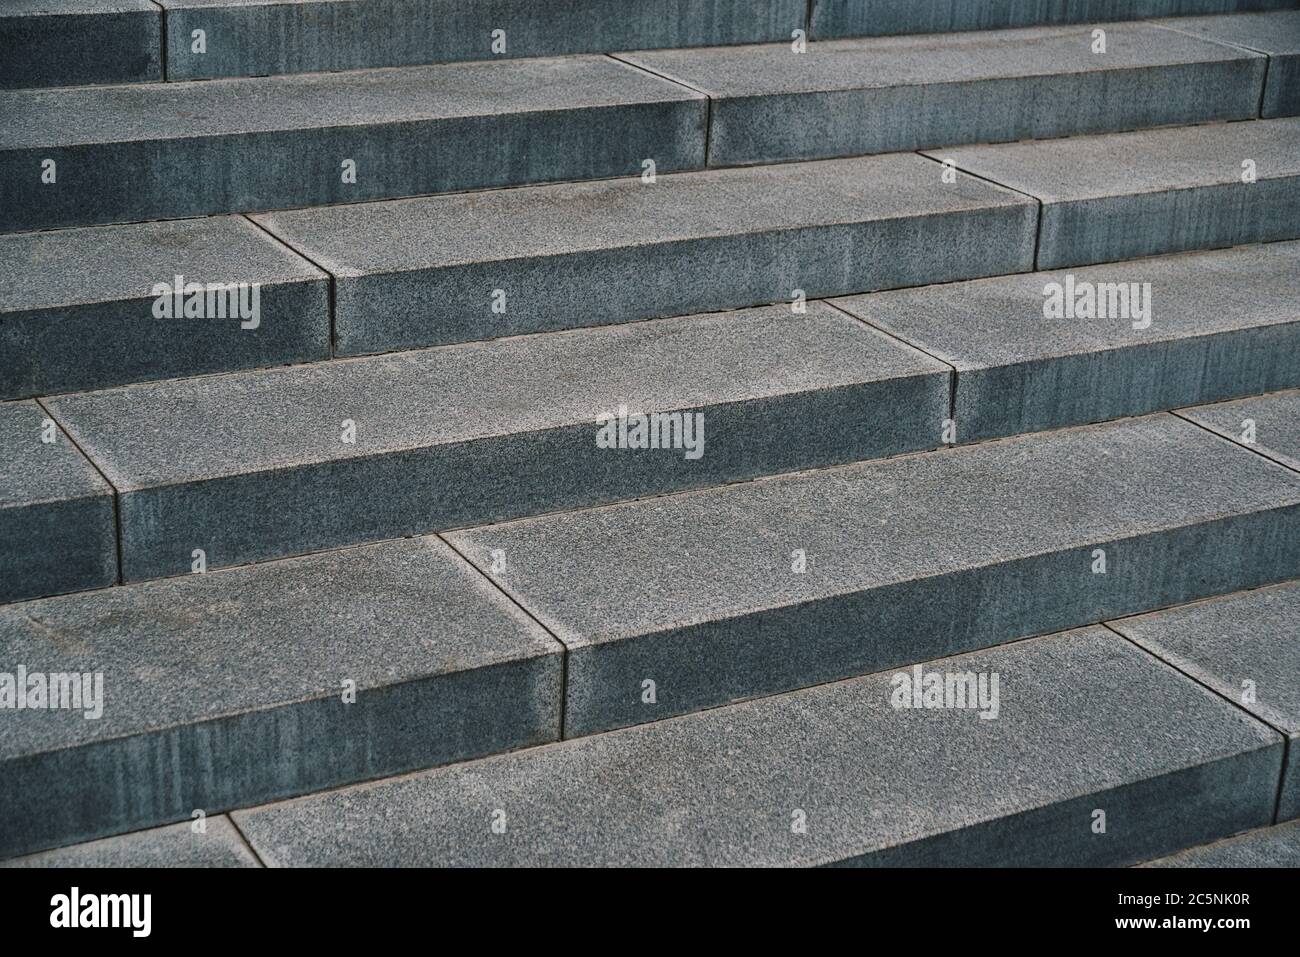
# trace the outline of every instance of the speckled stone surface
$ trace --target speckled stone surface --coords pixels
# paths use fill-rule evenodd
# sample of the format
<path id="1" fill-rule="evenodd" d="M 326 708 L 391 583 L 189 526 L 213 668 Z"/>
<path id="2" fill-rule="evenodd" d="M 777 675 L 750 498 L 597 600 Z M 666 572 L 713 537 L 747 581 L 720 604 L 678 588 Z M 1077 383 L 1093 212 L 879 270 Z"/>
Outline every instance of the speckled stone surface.
<path id="1" fill-rule="evenodd" d="M 1288 762 L 1279 797 L 1278 820 L 1300 817 L 1300 584 L 1295 582 L 1111 623 L 1112 627 L 1289 737 Z"/>
<path id="2" fill-rule="evenodd" d="M 588 733 L 891 667 L 1300 576 L 1300 477 L 1173 416 L 1159 416 L 1048 433 L 451 533 L 447 538 L 569 646 L 565 734 Z M 655 703 L 642 700 L 645 680 L 655 681 Z M 1095 573 L 1098 547 L 1106 551 L 1106 573 Z"/>
<path id="3" fill-rule="evenodd" d="M 1193 421 L 1288 467 L 1300 471 L 1300 392 L 1294 390 L 1183 410 L 1178 413 Z"/>
<path id="4" fill-rule="evenodd" d="M 1269 56 L 1268 73 L 1260 113 L 1264 118 L 1300 115 L 1300 9 L 1264 13 L 1185 18 L 1163 21 L 1161 25 L 1221 42 L 1264 53 Z"/>
<path id="5" fill-rule="evenodd" d="M 559 645 L 440 540 L 425 537 L 28 603 L 0 607 L 0 658 L 9 672 L 21 664 L 30 673 L 103 673 L 102 717 L 87 719 L 81 709 L 0 711 L 0 857 L 190 818 L 196 807 L 208 813 L 552 740 L 559 736 L 561 661 Z M 355 681 L 355 702 L 343 701 L 345 679 Z"/>
<path id="6" fill-rule="evenodd" d="M 811 33 L 815 37 L 854 36 L 923 33 L 969 30 L 986 30 L 1059 23 L 1080 23 L 1280 8 L 1291 6 L 1294 0 L 815 0 L 811 7 Z"/>
<path id="7" fill-rule="evenodd" d="M 57 426 L 48 431 L 55 441 L 44 443 L 46 413 L 35 401 L 0 403 L 0 603 L 108 585 L 117 579 L 117 557 L 112 488 Z"/>
<path id="8" fill-rule="evenodd" d="M 832 41 L 813 44 L 802 54 L 793 53 L 790 44 L 634 53 L 622 58 L 711 95 L 708 164 L 718 166 L 866 154 L 968 143 L 985 143 L 1256 117 L 1267 60 L 1260 54 L 1144 24 L 1107 24 L 1107 54 L 1094 54 L 1090 27 L 1051 27 L 971 33 Z"/>
<path id="9" fill-rule="evenodd" d="M 0 8 L 0 89 L 139 82 L 161 80 L 161 10 L 149 0 L 6 0 Z"/>
<path id="10" fill-rule="evenodd" d="M 1179 251 L 1300 238 L 1300 119 L 1276 119 L 987 146 L 974 146 L 928 152 L 936 160 L 951 159 L 958 167 L 1041 199 L 1042 206 L 1037 265 L 1041 269 L 1114 261 Z M 1255 182 L 1243 182 L 1247 160 L 1254 162 Z"/>
<path id="11" fill-rule="evenodd" d="M 1118 418 L 1300 386 L 1300 242 L 1281 242 L 1219 251 L 1188 253 L 1064 271 L 1027 274 L 837 299 L 835 305 L 951 364 L 957 371 L 956 417 L 960 442 Z M 1061 308 L 1050 318 L 1044 312 L 1054 294 Z M 1095 310 L 1084 297 L 1099 297 Z"/>
<path id="12" fill-rule="evenodd" d="M 660 172 L 703 166 L 707 103 L 703 95 L 606 57 L 581 56 L 365 71 L 45 91 L 0 92 L 0 182 L 30 185 L 0 193 L 0 231 L 134 221 L 384 198 L 546 181 L 640 175 L 644 158 L 654 158 Z M 41 183 L 41 161 L 53 158 L 61 171 L 55 184 Z M 346 182 L 345 159 L 355 163 L 355 182 Z"/>
<path id="13" fill-rule="evenodd" d="M 330 355 L 329 277 L 241 216 L 181 221 L 0 235 L 0 398 L 19 398 L 118 385 L 130 382 L 324 359 Z M 156 318 L 154 285 L 174 286 L 178 274 L 184 283 L 257 284 L 257 319 L 223 318 Z"/>
<path id="14" fill-rule="evenodd" d="M 1176 868 L 1262 868 L 1300 868 L 1300 821 L 1254 830 L 1236 837 L 1190 849 L 1174 855 L 1146 863 L 1143 867 Z"/>
<path id="15" fill-rule="evenodd" d="M 194 822 L 185 822 L 70 846 L 0 862 L 0 868 L 151 868 L 170 867 L 193 868 L 240 868 L 261 867 L 260 863 L 226 816 L 220 815 L 206 818 L 203 832 L 193 831 Z"/>
<path id="16" fill-rule="evenodd" d="M 193 548 L 205 548 L 210 567 L 477 523 L 939 446 L 949 403 L 949 370 L 940 363 L 825 305 L 813 304 L 800 316 L 787 306 L 596 328 L 266 371 L 135 386 L 50 400 L 56 415 L 120 488 L 123 567 L 128 580 L 188 572 Z M 630 413 L 685 412 L 702 416 L 700 455 L 682 448 L 599 448 L 597 417 L 618 414 L 621 405 Z M 345 419 L 355 423 L 356 442 L 341 441 Z"/>
<path id="17" fill-rule="evenodd" d="M 1037 206 L 1022 196 L 967 176 L 945 185 L 935 165 L 911 153 L 846 160 L 659 176 L 652 186 L 636 180 L 549 186 L 257 216 L 259 222 L 336 276 L 336 334 L 339 353 L 354 354 L 787 301 L 798 288 L 810 298 L 1024 271 L 1031 268 Z M 493 312 L 493 289 L 505 294 L 505 313 Z"/>
<path id="18" fill-rule="evenodd" d="M 170 78 L 177 79 L 337 70 L 515 57 L 540 57 L 656 48 L 779 41 L 805 26 L 805 0 L 567 0 L 562 3 L 540 3 L 535 0 L 295 0 L 158 0 L 167 11 Z M 193 53 L 192 30 L 204 28 L 209 38 L 204 54 Z M 493 52 L 493 31 L 505 30 L 505 51 Z"/>
<path id="19" fill-rule="evenodd" d="M 264 862 L 274 865 L 804 865 L 849 862 L 879 865 L 1097 865 L 1129 863 L 1268 822 L 1281 754 L 1280 736 L 1111 633 L 1092 628 L 926 665 L 941 671 L 998 673 L 1000 716 L 984 721 L 974 709 L 894 709 L 892 675 L 882 674 L 283 804 L 237 812 L 234 818 Z M 1092 833 L 1095 809 L 1107 812 L 1106 834 Z M 493 820 L 504 821 L 505 833 L 493 833 Z"/>

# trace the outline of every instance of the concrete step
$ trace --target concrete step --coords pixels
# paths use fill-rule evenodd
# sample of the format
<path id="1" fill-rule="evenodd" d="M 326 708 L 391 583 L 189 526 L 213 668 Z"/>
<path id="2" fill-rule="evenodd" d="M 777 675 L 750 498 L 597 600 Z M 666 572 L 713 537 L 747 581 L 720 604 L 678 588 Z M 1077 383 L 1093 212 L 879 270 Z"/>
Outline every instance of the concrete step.
<path id="1" fill-rule="evenodd" d="M 955 415 L 958 441 L 972 441 L 1119 418 L 1300 386 L 1300 242 L 1282 242 L 1217 251 L 1189 253 L 1055 272 L 1044 272 L 885 292 L 832 301 L 838 307 L 948 363 L 956 370 Z"/>
<path id="2" fill-rule="evenodd" d="M 1216 14 L 1295 7 L 1295 0 L 816 0 L 811 6 L 810 31 L 815 38 L 927 33 L 970 30 L 985 30 L 1053 24 L 1082 23 L 1202 14 Z"/>
<path id="3" fill-rule="evenodd" d="M 1268 73 L 1260 109 L 1262 118 L 1300 115 L 1300 9 L 1265 13 L 1164 20 L 1163 25 L 1195 35 L 1264 53 L 1269 56 Z"/>
<path id="4" fill-rule="evenodd" d="M 566 0 L 557 3 L 532 0 L 280 0 L 158 0 L 167 12 L 169 80 L 413 65 L 510 57 L 543 57 L 622 50 L 788 41 L 794 30 L 805 28 L 805 0 L 646 0 L 612 3 L 607 0 Z M 194 30 L 204 30 L 203 52 L 195 52 Z"/>
<path id="5" fill-rule="evenodd" d="M 912 153 L 870 158 L 658 176 L 653 184 L 633 180 L 559 185 L 279 213 L 255 217 L 261 225 L 334 275 L 336 350 L 347 355 L 788 301 L 801 289 L 810 298 L 1024 271 L 1032 268 L 1036 204 L 1023 196 L 965 175 L 943 184 L 940 167 Z"/>
<path id="6" fill-rule="evenodd" d="M 1174 855 L 1146 863 L 1142 867 L 1175 868 L 1282 868 L 1300 868 L 1300 821 L 1261 828 L 1217 842 L 1192 848 Z"/>
<path id="7" fill-rule="evenodd" d="M 989 146 L 974 146 L 927 153 L 931 157 L 1038 198 L 1041 206 L 1037 268 L 1049 269 L 1134 258 L 1179 251 L 1300 238 L 1300 119 L 1276 119 Z"/>
<path id="8" fill-rule="evenodd" d="M 6 0 L 0 10 L 0 89 L 157 81 L 162 79 L 161 11 L 151 0 Z"/>
<path id="9" fill-rule="evenodd" d="M 1293 582 L 1112 623 L 1114 629 L 1285 735 L 1288 741 L 1286 768 L 1278 795 L 1277 820 L 1300 818 L 1300 583 Z"/>
<path id="10" fill-rule="evenodd" d="M 109 585 L 118 579 L 118 567 L 113 490 L 37 402 L 0 403 L 0 544 L 0 603 Z"/>
<path id="11" fill-rule="evenodd" d="M 241 216 L 0 235 L 0 400 L 114 386 L 131 382 L 325 359 L 330 355 L 329 277 Z M 214 290 L 210 311 L 207 294 L 176 297 L 175 290 L 194 284 L 246 285 L 246 290 Z"/>
<path id="12" fill-rule="evenodd" d="M 237 868 L 261 867 L 260 863 L 225 815 L 203 819 L 201 831 L 197 830 L 198 821 L 181 823 L 0 861 L 0 868 L 146 868 L 168 867 Z"/>
<path id="13" fill-rule="evenodd" d="M 1204 427 L 1296 471 L 1300 471 L 1300 391 L 1289 391 L 1184 410 L 1178 414 Z"/>
<path id="14" fill-rule="evenodd" d="M 639 175 L 644 159 L 653 159 L 661 172 L 703 166 L 707 103 L 703 95 L 606 57 L 586 56 L 339 73 L 93 88 L 0 92 L 0 180 L 13 187 L 0 194 L 0 232 L 133 221 L 383 198 L 545 181 Z M 54 161 L 54 182 L 46 182 L 48 161 Z"/>
<path id="15" fill-rule="evenodd" d="M 1261 54 L 1143 23 L 1106 24 L 1107 52 L 1095 52 L 1092 27 L 1051 27 L 975 33 L 833 41 L 813 44 L 801 55 L 788 44 L 623 54 L 621 58 L 710 95 L 709 165 L 722 166 L 865 154 L 970 143 L 995 142 L 1257 117 L 1267 62 Z"/>
<path id="16" fill-rule="evenodd" d="M 6 733 L 0 740 L 0 857 L 191 818 L 197 809 L 207 813 L 553 740 L 560 736 L 561 647 L 440 540 L 427 538 L 336 551 L 329 554 L 0 607 L 0 659 L 11 683 L 27 678 L 27 707 L 4 713 Z M 36 706 L 33 690 L 53 674 L 79 679 L 68 689 L 82 691 L 79 707 Z"/>
<path id="17" fill-rule="evenodd" d="M 1135 862 L 1270 822 L 1282 751 L 1279 735 L 1103 627 L 1093 627 L 925 665 L 926 672 L 998 683 L 998 716 L 990 709 L 895 707 L 909 697 L 896 676 L 879 674 L 653 724 L 233 814 L 238 826 L 267 865 L 799 865 L 850 863 L 869 865 L 1111 865 Z"/>
<path id="18" fill-rule="evenodd" d="M 49 399 L 52 411 L 119 491 L 122 566 L 126 581 L 187 573 L 198 548 L 213 567 L 695 487 L 939 446 L 949 406 L 949 370 L 938 362 L 823 304 L 811 304 L 802 316 L 788 306 L 632 324 L 265 371 L 166 382 Z M 621 441 L 620 414 L 680 413 L 655 424 L 655 438 L 675 447 L 635 448 L 635 435 Z M 602 447 L 601 436 L 614 431 L 615 447 Z M 355 441 L 343 441 L 351 421 Z"/>
<path id="19" fill-rule="evenodd" d="M 446 538 L 567 645 L 566 735 L 586 734 L 869 672 L 1300 576 L 1300 476 L 1169 414 L 971 446 L 450 533 Z"/>

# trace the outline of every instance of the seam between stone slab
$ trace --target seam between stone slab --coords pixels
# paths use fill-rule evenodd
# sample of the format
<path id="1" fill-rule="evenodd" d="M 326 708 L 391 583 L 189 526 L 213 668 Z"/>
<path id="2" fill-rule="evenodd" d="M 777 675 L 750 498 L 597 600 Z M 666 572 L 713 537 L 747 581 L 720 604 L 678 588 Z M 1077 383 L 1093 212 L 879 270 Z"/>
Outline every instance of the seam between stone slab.
<path id="1" fill-rule="evenodd" d="M 115 547 L 114 559 L 116 568 L 115 580 L 118 585 L 123 582 L 123 541 L 121 520 L 120 493 L 116 487 L 108 478 L 96 462 L 88 456 L 72 435 L 54 415 L 40 397 L 33 399 L 47 417 L 54 422 L 66 439 L 91 466 L 108 487 L 113 511 L 113 535 Z"/>
<path id="2" fill-rule="evenodd" d="M 915 351 L 948 367 L 949 371 L 948 382 L 948 418 L 953 422 L 956 418 L 956 413 L 958 378 L 958 369 L 954 364 L 928 351 L 920 345 L 902 338 L 897 334 L 879 327 L 862 317 L 854 314 L 839 306 L 833 299 L 817 300 L 824 303 L 831 308 L 875 331 L 882 334 L 898 343 L 899 345 Z M 943 443 L 948 446 L 957 443 Z"/>
<path id="3" fill-rule="evenodd" d="M 1295 463 L 1284 459 L 1280 453 L 1272 454 L 1256 445 L 1251 445 L 1240 442 L 1182 413 L 1207 406 L 1185 406 L 1170 411 L 1171 414 L 1198 427 L 1223 441 L 1256 455 L 1295 474 L 1300 474 L 1300 470 Z M 1223 403 L 1300 391 L 1290 389 L 1273 392 L 1259 393 L 1251 395 L 1222 400 Z M 1221 404 L 1216 402 L 1208 405 Z"/>
<path id="4" fill-rule="evenodd" d="M 1110 622 L 1101 622 L 1101 626 L 1112 632 L 1150 656 L 1229 704 L 1241 712 L 1280 735 L 1282 740 L 1282 760 L 1273 802 L 1271 820 L 1274 824 L 1278 823 L 1282 797 L 1292 744 L 1289 733 L 1263 717 L 1242 707 L 1239 703 L 1199 679 L 1172 660 L 1145 646 L 1114 628 Z"/>
<path id="5" fill-rule="evenodd" d="M 145 494 L 164 489 L 203 485 L 252 476 L 269 476 L 344 462 L 368 462 L 391 456 L 415 453 L 431 449 L 442 449 L 510 438 L 541 436 L 589 427 L 594 431 L 597 424 L 594 419 L 575 419 L 571 421 L 529 428 L 479 433 L 464 436 L 378 450 L 366 454 L 319 458 L 308 458 L 288 464 L 277 463 L 269 466 L 142 485 L 131 484 L 118 492 L 124 495 Z M 850 383 L 812 387 L 801 387 L 726 402 L 639 408 L 638 411 L 670 414 L 742 409 L 749 406 L 803 396 L 825 396 L 880 383 L 900 383 L 928 378 L 943 370 L 934 370 L 887 376 Z M 280 366 L 257 370 L 244 370 L 219 375 L 275 374 L 301 368 L 312 363 L 293 366 Z M 362 356 L 325 360 L 321 363 L 364 361 L 373 357 Z M 155 383 L 137 383 L 104 391 L 117 391 Z M 584 330 L 558 330 L 535 335 L 550 335 Z M 431 529 L 408 537 L 417 537 L 444 529 Z M 432 348 L 443 349 L 467 345 L 462 343 Z M 877 461 L 894 455 L 856 461 Z M 708 484 L 691 490 L 716 487 Z M 779 472 L 772 475 L 783 476 L 791 472 Z M 90 392 L 65 395 L 94 395 Z"/>
<path id="6" fill-rule="evenodd" d="M 494 579 L 481 569 L 452 542 L 439 533 L 433 536 L 442 542 L 474 573 L 486 581 L 491 588 L 519 610 L 526 618 L 534 623 L 546 635 L 558 645 L 561 662 L 560 693 L 558 702 L 559 714 L 559 740 L 564 740 L 566 736 L 565 720 L 567 715 L 568 677 L 570 650 L 566 643 Z"/>
<path id="7" fill-rule="evenodd" d="M 663 81 L 668 82 L 702 96 L 706 102 L 703 159 L 705 169 L 710 168 L 709 156 L 714 110 L 714 99 L 711 94 L 679 79 L 659 72 L 641 64 L 624 59 L 624 54 L 619 52 L 607 52 L 604 56 L 621 64 L 631 67 Z"/>
<path id="8" fill-rule="evenodd" d="M 329 333 L 330 359 L 337 358 L 336 302 L 337 292 L 337 276 L 323 265 L 317 262 L 295 246 L 287 239 L 273 233 L 246 213 L 237 214 L 272 240 L 320 271 L 327 280 L 327 302 Z"/>
<path id="9" fill-rule="evenodd" d="M 268 866 L 251 842 L 228 811 L 222 815 L 231 826 L 237 837 L 251 854 L 253 858 L 261 868 L 267 868 Z M 137 832 L 125 832 L 129 834 Z"/>

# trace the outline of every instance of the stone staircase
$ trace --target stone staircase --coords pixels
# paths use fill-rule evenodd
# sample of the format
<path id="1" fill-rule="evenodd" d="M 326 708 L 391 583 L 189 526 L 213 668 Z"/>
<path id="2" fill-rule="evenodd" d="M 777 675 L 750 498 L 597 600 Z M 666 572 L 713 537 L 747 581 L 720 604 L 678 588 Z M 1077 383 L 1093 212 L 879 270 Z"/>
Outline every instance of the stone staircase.
<path id="1" fill-rule="evenodd" d="M 5 865 L 1300 865 L 1300 91 L 1300 2 L 1266 0 L 8 0 L 0 11 L 0 857 Z"/>

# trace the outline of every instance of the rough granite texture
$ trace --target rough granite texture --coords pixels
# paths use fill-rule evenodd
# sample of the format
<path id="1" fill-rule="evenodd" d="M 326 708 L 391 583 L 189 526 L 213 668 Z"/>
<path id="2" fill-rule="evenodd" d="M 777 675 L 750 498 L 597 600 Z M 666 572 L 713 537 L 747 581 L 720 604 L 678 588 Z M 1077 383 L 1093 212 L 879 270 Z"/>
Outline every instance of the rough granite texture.
<path id="1" fill-rule="evenodd" d="M 1166 20 L 1160 25 L 1266 54 L 1269 58 L 1267 79 L 1260 113 L 1264 118 L 1300 115 L 1300 9 L 1263 13 Z"/>
<path id="2" fill-rule="evenodd" d="M 854 155 L 972 143 L 996 142 L 1256 117 L 1267 63 L 1261 54 L 1144 24 L 1108 24 L 1107 54 L 1093 53 L 1090 27 L 1051 27 L 936 36 L 929 35 L 811 43 L 802 56 L 787 44 L 624 54 L 623 59 L 710 95 L 709 165 L 721 166 Z"/>
<path id="3" fill-rule="evenodd" d="M 661 172 L 703 166 L 707 102 L 703 95 L 606 57 L 582 56 L 353 72 L 45 91 L 0 92 L 0 181 L 31 186 L 0 193 L 0 232 L 367 200 L 556 180 L 640 175 L 643 159 L 653 158 Z M 58 182 L 41 184 L 41 162 L 48 158 L 58 162 Z M 345 159 L 355 162 L 355 182 L 346 182 Z"/>
<path id="4" fill-rule="evenodd" d="M 57 426 L 53 429 L 54 442 L 44 443 L 46 413 L 35 401 L 0 403 L 0 603 L 109 585 L 118 578 L 113 489 Z"/>
<path id="5" fill-rule="evenodd" d="M 125 580 L 188 572 L 193 548 L 205 548 L 210 567 L 737 480 L 939 446 L 949 405 L 949 371 L 944 365 L 823 304 L 811 304 L 802 316 L 785 306 L 620 325 L 287 368 L 138 386 L 51 399 L 51 409 L 118 487 Z M 684 448 L 598 448 L 598 416 L 616 416 L 625 404 L 627 413 L 677 412 L 703 416 L 701 455 Z M 342 442 L 345 419 L 355 423 L 356 442 Z"/>
<path id="6" fill-rule="evenodd" d="M 1294 5 L 1294 0 L 814 0 L 811 6 L 811 34 L 817 38 L 849 36 L 925 33 L 970 30 L 987 30 L 1060 23 L 1087 23 L 1117 20 L 1284 8 Z"/>
<path id="7" fill-rule="evenodd" d="M 1032 267 L 1037 205 L 1023 196 L 964 175 L 945 185 L 936 165 L 912 153 L 867 158 L 661 176 L 650 186 L 639 179 L 536 187 L 377 204 L 364 204 L 262 215 L 256 220 L 336 276 L 335 319 L 338 351 L 354 354 L 787 301 L 800 288 L 811 298 L 1025 271 Z M 504 292 L 506 312 L 493 312 L 493 289 Z"/>
<path id="8" fill-rule="evenodd" d="M 1121 260 L 1178 251 L 1300 238 L 1300 119 L 1275 119 L 1001 145 L 963 147 L 926 153 L 937 160 L 951 159 L 958 167 L 1042 200 L 1037 266 L 1042 269 Z M 1254 161 L 1256 182 L 1244 182 L 1246 160 Z"/>
<path id="9" fill-rule="evenodd" d="M 1180 415 L 1231 440 L 1247 447 L 1292 469 L 1300 471 L 1300 391 L 1289 391 L 1179 411 Z"/>
<path id="10" fill-rule="evenodd" d="M 1111 623 L 1113 628 L 1286 735 L 1289 741 L 1287 767 L 1280 791 L 1277 820 L 1300 817 L 1300 583 L 1291 583 Z"/>
<path id="11" fill-rule="evenodd" d="M 87 719 L 82 710 L 19 710 L 3 713 L 6 734 L 0 739 L 0 857 L 186 819 L 196 807 L 209 813 L 553 740 L 559 735 L 562 664 L 559 645 L 440 540 L 427 537 L 0 608 L 0 661 L 35 672 L 103 673 L 102 717 Z M 356 681 L 355 703 L 343 701 L 344 679 Z"/>
<path id="12" fill-rule="evenodd" d="M 850 862 L 872 865 L 1124 865 L 1269 822 L 1281 755 L 1280 736 L 1110 632 L 1093 628 L 929 664 L 928 669 L 999 674 L 1000 717 L 984 721 L 974 709 L 894 709 L 891 675 L 881 674 L 473 763 L 235 813 L 238 825 L 267 865 L 747 865 L 803 865 Z M 1093 810 L 1107 812 L 1106 834 L 1092 833 Z M 504 813 L 505 833 L 491 830 Z M 799 810 L 806 829 L 793 827 Z"/>
<path id="13" fill-rule="evenodd" d="M 169 78 L 180 79 L 338 70 L 515 57 L 542 57 L 627 50 L 789 40 L 793 30 L 804 28 L 806 0 L 568 0 L 560 4 L 531 0 L 296 0 L 158 0 L 167 11 Z M 191 33 L 200 28 L 207 30 L 206 52 L 194 53 Z M 493 51 L 495 30 L 505 30 L 505 51 Z"/>
<path id="14" fill-rule="evenodd" d="M 330 356 L 329 277 L 241 216 L 66 230 L 0 236 L 0 400 L 119 385 L 131 382 L 323 359 Z M 172 287 L 178 274 L 185 283 L 258 284 L 257 325 L 239 318 L 155 318 L 154 285 Z"/>
<path id="15" fill-rule="evenodd" d="M 1283 242 L 1218 251 L 1191 253 L 1057 272 L 1033 273 L 839 299 L 834 304 L 956 368 L 957 440 L 970 441 L 1101 421 L 1300 386 L 1300 242 Z M 1051 285 L 1060 302 L 1070 299 L 1074 316 L 1044 316 Z M 1099 295 L 1097 316 L 1085 314 L 1092 306 L 1082 297 Z"/>
<path id="16" fill-rule="evenodd" d="M 1192 848 L 1177 854 L 1146 863 L 1142 867 L 1177 868 L 1300 868 L 1300 821 L 1252 830 L 1245 834 L 1207 845 Z"/>
<path id="17" fill-rule="evenodd" d="M 1300 476 L 1173 416 L 1163 415 L 1007 440 L 456 532 L 446 537 L 569 647 L 565 735 L 588 733 L 891 667 L 1300 576 Z M 1106 551 L 1106 574 L 1094 573 L 1097 547 Z M 656 701 L 643 702 L 645 680 L 655 681 Z M 794 570 L 801 550 L 807 568 Z"/>
<path id="18" fill-rule="evenodd" d="M 161 11 L 151 0 L 5 0 L 0 10 L 0 89 L 140 82 L 161 80 Z"/>
<path id="19" fill-rule="evenodd" d="M 261 867 L 260 863 L 225 815 L 207 817 L 203 833 L 192 831 L 193 822 L 185 822 L 66 847 L 0 862 L 0 868 L 240 868 Z"/>

